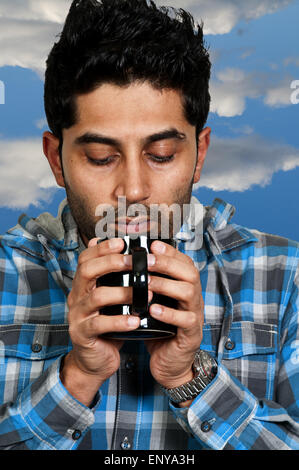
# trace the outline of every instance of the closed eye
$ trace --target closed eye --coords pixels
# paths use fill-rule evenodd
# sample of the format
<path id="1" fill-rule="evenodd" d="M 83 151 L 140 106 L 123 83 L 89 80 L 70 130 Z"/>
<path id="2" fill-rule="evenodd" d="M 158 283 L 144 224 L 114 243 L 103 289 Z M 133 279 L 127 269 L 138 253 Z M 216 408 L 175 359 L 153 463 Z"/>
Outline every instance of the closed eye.
<path id="1" fill-rule="evenodd" d="M 162 163 L 167 163 L 173 160 L 174 157 L 174 153 L 173 155 L 165 156 L 160 156 L 152 154 L 148 154 L 152 160 L 158 163 L 164 164 Z"/>
<path id="2" fill-rule="evenodd" d="M 88 161 L 92 164 L 98 166 L 107 166 L 111 164 L 113 162 L 114 158 L 113 156 L 110 156 L 104 159 L 98 159 L 92 158 L 87 156 Z"/>
<path id="3" fill-rule="evenodd" d="M 110 156 L 104 159 L 95 159 L 88 156 L 87 157 L 88 161 L 92 164 L 98 166 L 108 166 L 113 163 L 113 162 L 115 158 L 114 156 Z M 165 164 L 171 162 L 174 158 L 174 154 L 167 156 L 160 156 L 152 154 L 148 154 L 152 161 L 159 164 Z"/>

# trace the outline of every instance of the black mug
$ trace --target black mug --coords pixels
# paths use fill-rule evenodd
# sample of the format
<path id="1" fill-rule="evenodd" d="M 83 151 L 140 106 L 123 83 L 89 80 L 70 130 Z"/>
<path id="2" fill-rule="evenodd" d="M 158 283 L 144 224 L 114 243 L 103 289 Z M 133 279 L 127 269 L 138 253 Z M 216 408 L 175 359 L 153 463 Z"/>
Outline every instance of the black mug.
<path id="1" fill-rule="evenodd" d="M 136 238 L 132 238 L 128 235 L 122 237 L 124 241 L 124 248 L 121 253 L 128 255 L 132 255 L 132 270 L 109 273 L 97 279 L 97 287 L 102 286 L 116 286 L 127 287 L 132 286 L 133 290 L 133 294 L 132 305 L 112 305 L 101 308 L 100 314 L 107 315 L 134 315 L 140 317 L 140 325 L 137 329 L 127 332 L 113 332 L 105 333 L 103 336 L 113 339 L 129 340 L 134 339 L 161 339 L 175 336 L 177 329 L 174 325 L 170 325 L 155 319 L 149 314 L 149 309 L 152 304 L 157 303 L 172 308 L 177 308 L 177 300 L 154 292 L 152 300 L 148 304 L 148 277 L 147 256 L 150 252 L 151 243 L 156 240 L 150 238 L 145 235 L 141 235 Z M 176 247 L 176 242 L 172 239 L 160 239 L 161 241 Z M 159 273 L 152 273 L 152 275 L 169 278 L 169 276 Z M 99 240 L 98 243 L 100 243 L 105 240 Z"/>

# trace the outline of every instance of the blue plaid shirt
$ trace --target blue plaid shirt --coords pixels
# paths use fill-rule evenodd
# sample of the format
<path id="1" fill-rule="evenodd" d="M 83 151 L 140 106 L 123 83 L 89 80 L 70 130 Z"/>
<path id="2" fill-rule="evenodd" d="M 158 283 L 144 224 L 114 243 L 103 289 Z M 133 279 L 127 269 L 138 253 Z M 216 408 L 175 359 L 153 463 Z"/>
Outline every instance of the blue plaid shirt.
<path id="1" fill-rule="evenodd" d="M 299 449 L 299 309 L 298 244 L 289 240 L 241 227 L 230 222 L 234 207 L 217 199 L 206 211 L 202 249 L 185 252 L 183 240 L 179 245 L 179 250 L 189 255 L 199 269 L 205 306 L 202 347 L 218 360 L 218 374 L 208 387 L 186 408 L 174 407 L 150 374 L 148 355 L 142 341 L 126 342 L 121 352 L 121 365 L 118 371 L 102 385 L 90 409 L 77 401 L 63 386 L 59 377 L 61 360 L 72 348 L 68 332 L 66 299 L 77 267 L 78 254 L 84 248 L 67 204 L 63 201 L 57 219 L 45 214 L 34 220 L 22 215 L 18 225 L 0 239 L 0 448 L 9 449 L 67 450 L 86 449 L 186 450 L 207 449 Z"/>

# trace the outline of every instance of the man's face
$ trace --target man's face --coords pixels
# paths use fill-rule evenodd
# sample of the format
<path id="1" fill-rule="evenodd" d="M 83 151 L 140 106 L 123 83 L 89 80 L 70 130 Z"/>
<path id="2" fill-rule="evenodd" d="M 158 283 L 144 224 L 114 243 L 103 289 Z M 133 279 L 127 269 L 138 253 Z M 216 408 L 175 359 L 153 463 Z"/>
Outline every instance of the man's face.
<path id="1" fill-rule="evenodd" d="M 199 179 L 209 140 L 210 129 L 206 128 L 201 134 L 197 151 L 195 128 L 185 120 L 180 93 L 173 90 L 157 90 L 147 83 L 135 83 L 125 88 L 110 84 L 104 84 L 91 93 L 78 96 L 76 101 L 78 114 L 77 123 L 69 129 L 64 129 L 62 155 L 63 173 L 59 167 L 57 157 L 54 165 L 50 146 L 43 145 L 59 186 L 65 186 L 71 210 L 85 244 L 95 236 L 95 227 L 100 218 L 95 215 L 97 207 L 101 204 L 110 205 L 116 209 L 115 216 L 118 220 L 118 197 L 126 198 L 127 207 L 133 204 L 143 204 L 149 218 L 151 204 L 165 204 L 169 206 L 175 203 L 181 206 L 190 202 L 192 187 Z M 129 227 L 120 223 L 116 227 L 116 237 Z M 44 136 L 44 143 L 47 138 L 47 132 Z M 142 228 L 150 229 L 148 224 Z"/>

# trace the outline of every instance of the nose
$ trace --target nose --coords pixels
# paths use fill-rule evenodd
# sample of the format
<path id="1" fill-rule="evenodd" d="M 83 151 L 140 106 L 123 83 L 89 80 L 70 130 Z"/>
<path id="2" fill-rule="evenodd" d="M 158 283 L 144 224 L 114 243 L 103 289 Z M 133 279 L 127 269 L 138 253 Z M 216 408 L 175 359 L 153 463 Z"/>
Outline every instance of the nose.
<path id="1" fill-rule="evenodd" d="M 115 193 L 115 197 L 125 196 L 128 204 L 140 203 L 148 199 L 150 194 L 148 176 L 146 170 L 139 157 L 126 162 L 120 170 L 116 188 Z"/>

